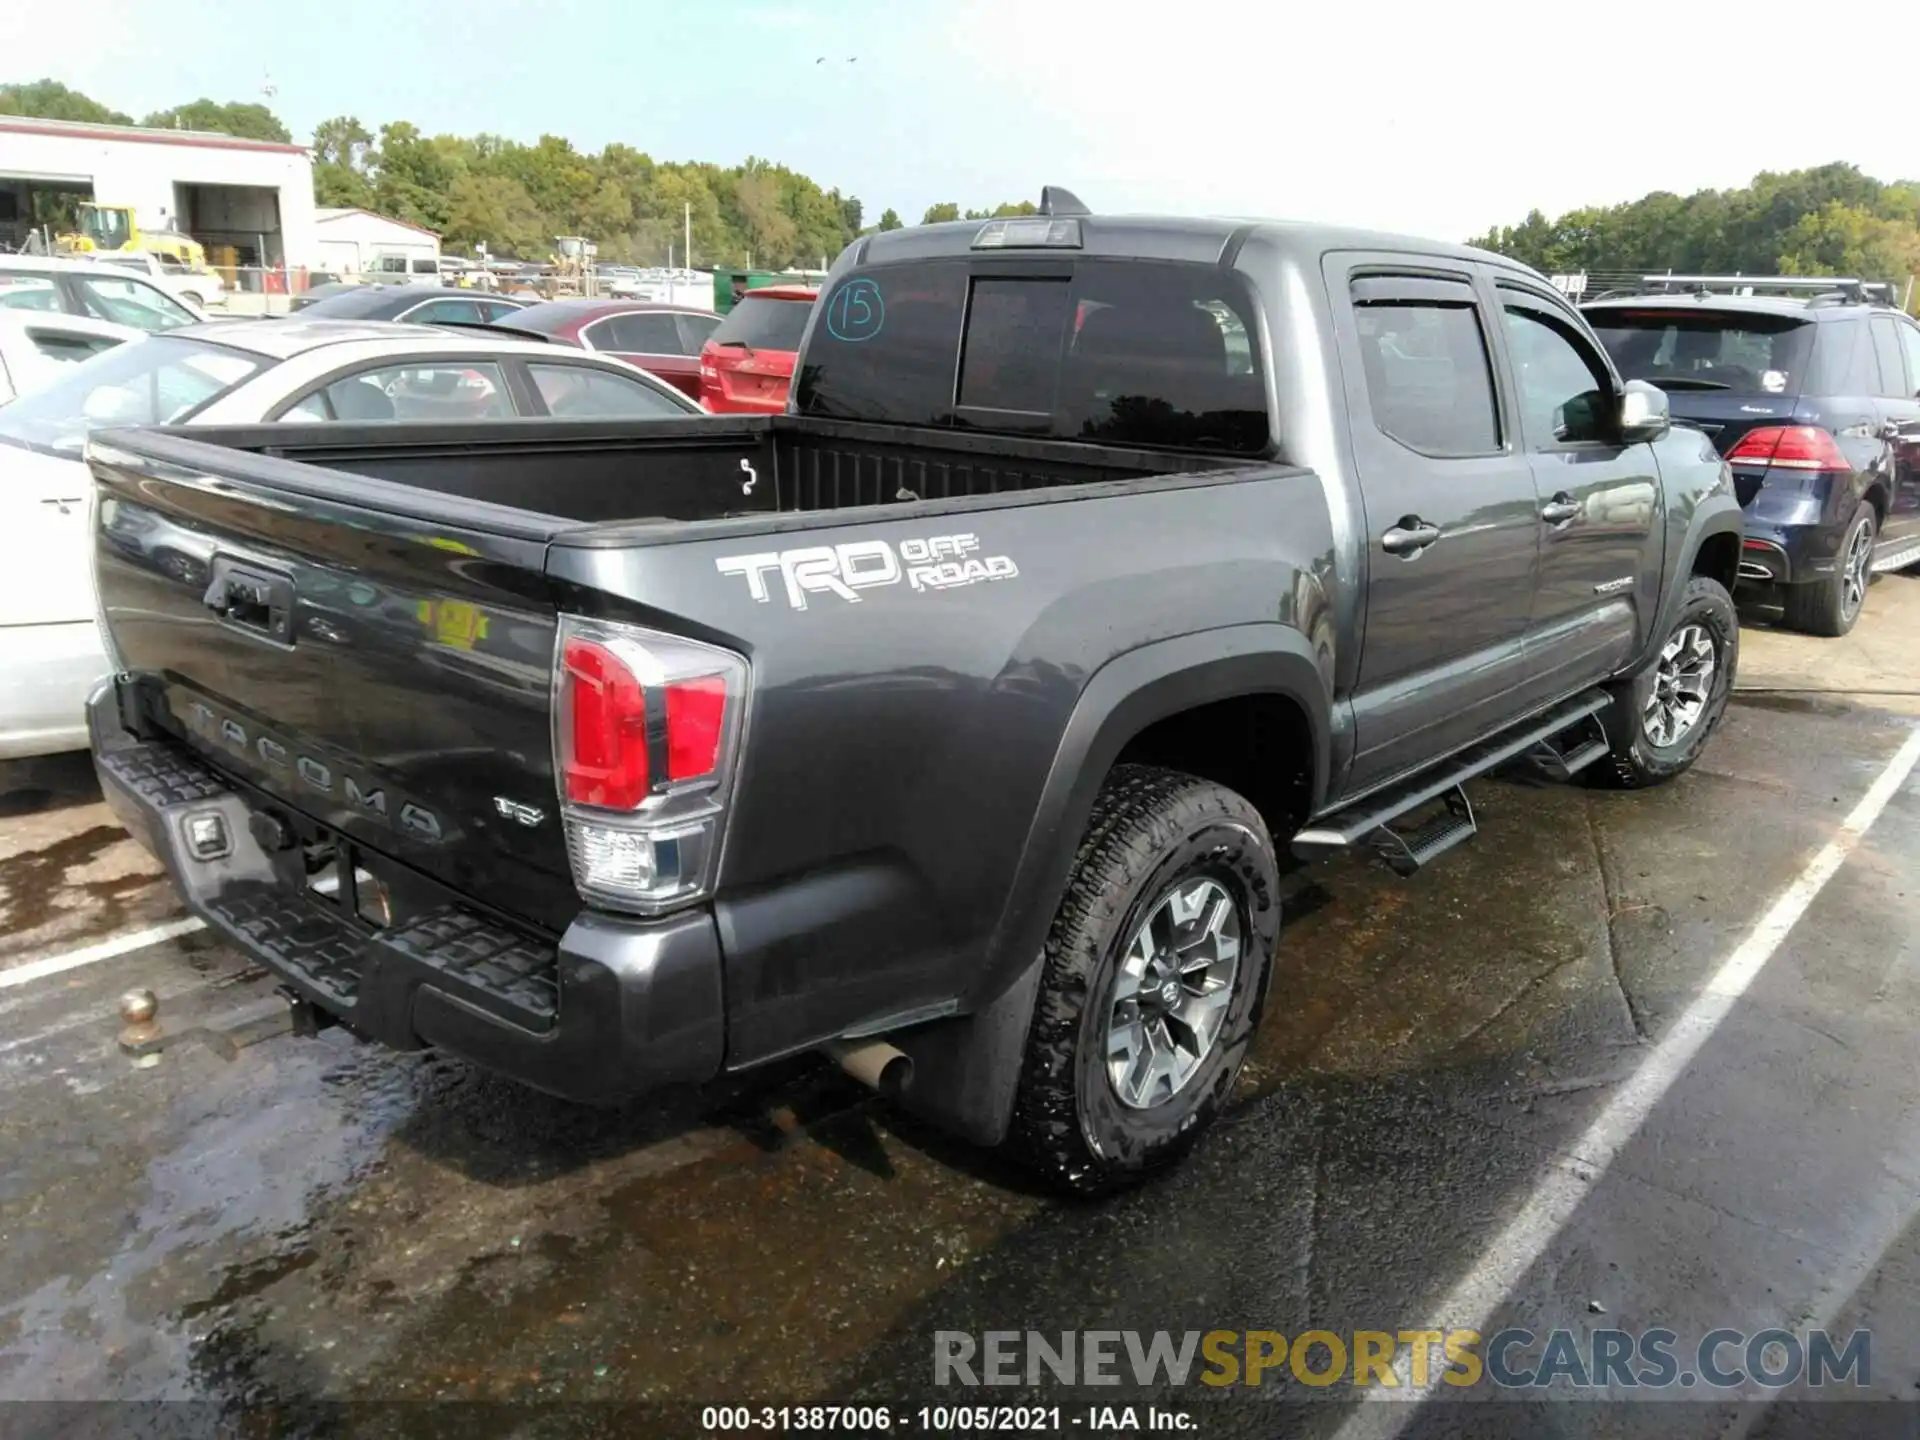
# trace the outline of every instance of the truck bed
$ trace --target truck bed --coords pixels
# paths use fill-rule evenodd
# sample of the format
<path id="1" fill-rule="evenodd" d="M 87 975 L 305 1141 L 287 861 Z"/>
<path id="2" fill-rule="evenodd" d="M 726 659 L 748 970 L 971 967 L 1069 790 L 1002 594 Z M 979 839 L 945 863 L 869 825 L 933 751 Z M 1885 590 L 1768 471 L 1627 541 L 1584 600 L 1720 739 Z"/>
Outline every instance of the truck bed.
<path id="1" fill-rule="evenodd" d="M 238 478 L 252 472 L 277 487 L 310 490 L 317 483 L 310 467 L 352 474 L 560 521 L 583 523 L 710 520 L 962 498 L 1224 469 L 1233 463 L 1213 457 L 781 416 L 615 422 L 510 421 L 492 425 L 267 425 L 240 427 L 177 427 L 142 431 L 141 445 L 171 452 L 189 464 L 193 450 L 170 447 L 162 436 L 222 449 L 221 473 Z M 270 463 L 249 467 L 246 454 Z"/>

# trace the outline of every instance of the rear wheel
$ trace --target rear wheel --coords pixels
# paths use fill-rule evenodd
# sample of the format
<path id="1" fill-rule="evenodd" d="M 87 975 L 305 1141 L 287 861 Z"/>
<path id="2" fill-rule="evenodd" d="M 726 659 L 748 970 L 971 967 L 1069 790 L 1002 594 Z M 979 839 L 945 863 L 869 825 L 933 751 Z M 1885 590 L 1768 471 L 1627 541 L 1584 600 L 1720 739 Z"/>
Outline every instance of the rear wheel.
<path id="1" fill-rule="evenodd" d="M 1870 502 L 1862 501 L 1842 539 L 1832 574 L 1820 580 L 1786 587 L 1784 620 L 1791 628 L 1813 635 L 1836 637 L 1848 633 L 1859 618 L 1871 577 L 1871 563 L 1877 531 L 1877 515 Z"/>
<path id="2" fill-rule="evenodd" d="M 1614 686 L 1612 705 L 1604 714 L 1604 725 L 1613 751 L 1588 771 L 1598 783 L 1624 788 L 1640 788 L 1668 781 L 1691 767 L 1722 718 L 1729 701 L 1738 661 L 1739 626 L 1732 598 L 1720 583 L 1703 575 L 1688 579 L 1676 616 L 1652 663 L 1637 675 Z"/>
<path id="3" fill-rule="evenodd" d="M 1064 1190 L 1093 1195 L 1134 1181 L 1182 1156 L 1218 1114 L 1234 1083 L 1259 1018 L 1280 918 L 1277 867 L 1270 838 L 1257 811 L 1236 792 L 1182 773 L 1139 766 L 1118 766 L 1101 792 L 1047 942 L 1042 985 L 1025 1052 L 1008 1148 L 1021 1161 Z"/>

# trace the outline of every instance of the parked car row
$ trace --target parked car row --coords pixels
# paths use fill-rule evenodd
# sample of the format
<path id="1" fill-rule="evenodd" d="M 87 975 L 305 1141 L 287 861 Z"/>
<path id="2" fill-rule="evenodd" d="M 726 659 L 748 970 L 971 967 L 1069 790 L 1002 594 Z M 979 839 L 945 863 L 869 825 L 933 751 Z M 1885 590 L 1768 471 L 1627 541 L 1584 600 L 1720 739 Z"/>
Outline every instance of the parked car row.
<path id="1" fill-rule="evenodd" d="M 1788 625 L 1818 636 L 1843 636 L 1856 625 L 1873 576 L 1920 561 L 1920 324 L 1893 305 L 1886 287 L 1830 277 L 1660 276 L 1631 291 L 1599 297 L 1582 308 L 1623 377 L 1648 381 L 1668 393 L 1673 416 L 1706 433 L 1729 465 L 1747 521 L 1739 574 L 1744 586 L 1765 586 L 1780 598 Z"/>
<path id="2" fill-rule="evenodd" d="M 476 335 L 419 325 L 315 319 L 239 319 L 181 326 L 156 335 L 50 312 L 0 312 L 0 366 L 31 368 L 36 382 L 0 408 L 0 462 L 8 480 L 0 492 L 0 673 L 10 677 L 0 702 L 0 759 L 84 747 L 83 703 L 88 686 L 107 668 L 95 622 L 84 442 L 99 426 L 287 424 L 361 426 L 399 421 L 476 425 L 527 418 L 638 419 L 700 416 L 699 404 L 648 373 L 611 358 L 496 334 Z M 162 557 L 175 568 L 201 563 L 184 551 Z M 53 355 L 64 352 L 82 360 L 53 372 Z"/>

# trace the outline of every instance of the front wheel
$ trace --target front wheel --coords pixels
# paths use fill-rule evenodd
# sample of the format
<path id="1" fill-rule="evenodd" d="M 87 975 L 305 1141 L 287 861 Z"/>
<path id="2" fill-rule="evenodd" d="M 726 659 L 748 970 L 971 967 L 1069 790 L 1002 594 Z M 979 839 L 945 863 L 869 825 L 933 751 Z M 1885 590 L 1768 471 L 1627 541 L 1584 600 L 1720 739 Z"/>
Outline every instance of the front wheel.
<path id="1" fill-rule="evenodd" d="M 1101 791 L 1046 944 L 1042 985 L 1025 1052 L 1008 1146 L 1016 1157 L 1064 1190 L 1094 1195 L 1134 1181 L 1182 1156 L 1216 1117 L 1231 1091 L 1259 1019 L 1280 919 L 1277 863 L 1265 825 L 1251 804 L 1231 790 L 1179 772 L 1131 765 L 1116 768 Z"/>
<path id="2" fill-rule="evenodd" d="M 1602 715 L 1612 752 L 1589 771 L 1597 782 L 1623 788 L 1640 788 L 1668 781 L 1692 766 L 1723 717 L 1730 698 L 1738 660 L 1739 632 L 1737 613 L 1730 595 L 1720 583 L 1703 575 L 1688 579 L 1676 616 L 1652 663 L 1637 675 L 1614 686 L 1611 707 Z"/>

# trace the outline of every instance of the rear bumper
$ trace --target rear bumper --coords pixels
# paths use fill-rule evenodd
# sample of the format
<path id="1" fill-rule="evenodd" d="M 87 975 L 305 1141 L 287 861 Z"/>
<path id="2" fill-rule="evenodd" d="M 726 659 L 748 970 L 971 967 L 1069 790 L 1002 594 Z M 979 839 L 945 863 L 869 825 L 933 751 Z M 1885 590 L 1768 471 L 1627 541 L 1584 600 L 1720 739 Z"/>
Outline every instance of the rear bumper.
<path id="1" fill-rule="evenodd" d="M 239 950 L 360 1034 L 402 1050 L 436 1046 L 550 1093 L 582 1101 L 613 1100 L 671 1083 L 703 1081 L 718 1073 L 724 1056 L 721 955 L 712 915 L 704 909 L 650 922 L 583 912 L 555 944 L 509 927 L 452 897 L 379 930 L 350 919 L 340 907 L 286 878 L 289 861 L 262 848 L 249 825 L 256 812 L 287 815 L 168 739 L 138 739 L 123 722 L 117 688 L 107 680 L 87 700 L 87 716 L 103 795 L 118 818 L 164 865 L 188 908 Z M 186 840 L 188 819 L 212 815 L 224 821 L 229 853 L 197 859 Z"/>
<path id="2" fill-rule="evenodd" d="M 90 688 L 109 668 L 93 620 L 0 627 L 0 711 L 0 760 L 84 749 L 89 741 L 85 709 Z"/>

